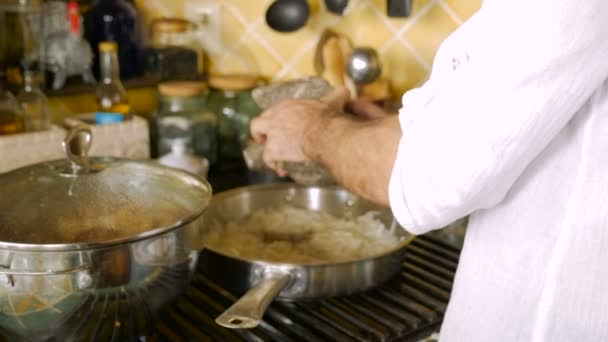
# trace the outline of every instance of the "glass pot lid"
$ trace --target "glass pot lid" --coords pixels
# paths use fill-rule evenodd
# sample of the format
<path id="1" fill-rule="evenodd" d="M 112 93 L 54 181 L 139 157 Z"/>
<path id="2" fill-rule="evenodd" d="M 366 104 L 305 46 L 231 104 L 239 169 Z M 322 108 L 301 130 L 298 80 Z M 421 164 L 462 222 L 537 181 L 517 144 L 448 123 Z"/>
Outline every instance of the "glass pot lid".
<path id="1" fill-rule="evenodd" d="M 79 125 L 71 129 L 63 143 L 67 159 L 41 163 L 25 167 L 0 175 L 0 246 L 24 249 L 40 248 L 58 250 L 92 247 L 102 247 L 106 245 L 136 240 L 172 229 L 190 221 L 201 215 L 208 205 L 212 191 L 208 183 L 194 175 L 151 162 L 126 160 L 113 158 L 89 158 L 87 154 L 92 141 L 92 134 L 89 126 Z"/>

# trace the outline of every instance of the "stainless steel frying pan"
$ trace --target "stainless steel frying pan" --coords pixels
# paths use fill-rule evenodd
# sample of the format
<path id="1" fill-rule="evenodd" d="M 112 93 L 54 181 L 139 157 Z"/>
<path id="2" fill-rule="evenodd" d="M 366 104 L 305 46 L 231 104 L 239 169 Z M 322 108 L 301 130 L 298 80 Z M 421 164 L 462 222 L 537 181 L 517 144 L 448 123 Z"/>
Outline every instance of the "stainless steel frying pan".
<path id="1" fill-rule="evenodd" d="M 350 262 L 315 264 L 276 263 L 257 260 L 246 260 L 223 255 L 207 248 L 201 252 L 199 266 L 204 273 L 224 287 L 237 293 L 245 293 L 239 300 L 216 319 L 217 324 L 230 328 L 252 328 L 259 324 L 267 307 L 275 298 L 279 300 L 294 300 L 315 299 L 339 295 L 345 295 L 369 289 L 389 279 L 398 272 L 403 260 L 405 246 L 413 240 L 414 236 L 409 234 L 396 224 L 389 209 L 375 205 L 358 197 L 339 187 L 319 187 L 290 184 L 272 184 L 245 187 L 218 194 L 213 198 L 205 216 L 206 226 L 224 225 L 230 221 L 242 219 L 258 209 L 288 204 L 296 207 L 323 211 L 339 217 L 351 217 L 358 216 L 372 210 L 380 212 L 380 218 L 393 234 L 403 239 L 400 245 L 377 256 Z"/>

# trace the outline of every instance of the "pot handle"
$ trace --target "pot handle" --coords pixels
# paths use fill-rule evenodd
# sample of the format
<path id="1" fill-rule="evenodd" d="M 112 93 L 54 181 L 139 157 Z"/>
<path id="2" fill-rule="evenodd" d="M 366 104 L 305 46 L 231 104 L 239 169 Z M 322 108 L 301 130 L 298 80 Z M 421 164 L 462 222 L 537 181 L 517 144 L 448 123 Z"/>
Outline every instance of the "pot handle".
<path id="1" fill-rule="evenodd" d="M 36 271 L 32 270 L 20 270 L 12 269 L 3 265 L 0 265 L 0 274 L 9 275 L 28 275 L 32 276 L 45 275 L 60 275 L 69 274 L 91 270 L 91 267 L 84 265 L 80 265 L 69 269 L 59 270 Z"/>
<path id="2" fill-rule="evenodd" d="M 8 265 L 0 264 L 0 275 L 0 279 L 4 278 L 9 286 L 14 287 L 15 285 L 15 276 L 37 276 L 60 275 L 65 275 L 83 272 L 83 275 L 79 281 L 82 288 L 88 287 L 91 283 L 91 278 L 90 274 L 92 269 L 90 260 L 87 261 L 88 258 L 81 256 L 79 258 L 80 263 L 70 268 L 55 270 L 42 269 L 38 270 L 34 269 L 15 269 L 10 266 L 12 262 L 13 255 L 9 255 L 8 260 Z"/>
<path id="3" fill-rule="evenodd" d="M 268 276 L 263 279 L 216 319 L 216 323 L 225 327 L 234 329 L 253 328 L 257 326 L 262 320 L 264 313 L 269 305 L 279 293 L 282 290 L 292 281 L 292 275 L 287 272 L 280 272 Z"/>
<path id="4" fill-rule="evenodd" d="M 82 265 L 74 267 L 69 269 L 59 270 L 36 271 L 34 270 L 16 270 L 6 266 L 0 264 L 0 275 L 4 276 L 9 287 L 15 287 L 15 276 L 22 275 L 35 276 L 58 275 L 64 275 L 76 273 L 81 272 L 86 272 L 90 271 L 90 267 L 86 265 Z M 82 289 L 89 286 L 91 282 L 91 277 L 87 275 L 80 280 Z"/>

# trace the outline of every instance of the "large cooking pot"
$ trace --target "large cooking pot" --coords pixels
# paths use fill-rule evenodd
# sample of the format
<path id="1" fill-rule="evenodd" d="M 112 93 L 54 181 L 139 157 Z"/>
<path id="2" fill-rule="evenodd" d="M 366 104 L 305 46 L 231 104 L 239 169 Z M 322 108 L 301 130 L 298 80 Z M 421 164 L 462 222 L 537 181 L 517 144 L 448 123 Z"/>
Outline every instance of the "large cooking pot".
<path id="1" fill-rule="evenodd" d="M 91 142 L 91 130 L 85 126 L 77 126 L 69 133 L 63 145 L 68 158 L 21 168 L 0 176 L 0 329 L 13 340 L 41 340 L 53 337 L 57 341 L 80 339 L 79 320 L 98 306 L 112 305 L 111 301 L 141 299 L 131 304 L 138 310 L 153 312 L 185 289 L 196 263 L 201 221 L 211 196 L 211 188 L 207 182 L 193 175 L 149 162 L 104 158 L 87 158 L 87 152 Z"/>
<path id="2" fill-rule="evenodd" d="M 390 209 L 376 205 L 357 196 L 338 186 L 317 187 L 285 183 L 283 184 L 257 185 L 240 188 L 218 194 L 213 198 L 205 215 L 205 231 L 220 229 L 230 222 L 236 222 L 247 217 L 257 210 L 288 205 L 293 207 L 325 212 L 340 218 L 353 218 L 371 211 L 376 212 L 378 218 L 394 237 L 398 238 L 398 244 L 378 254 L 362 258 L 338 262 L 306 263 L 274 262 L 236 257 L 217 250 L 210 243 L 199 255 L 199 266 L 204 273 L 222 286 L 236 293 L 246 293 L 225 312 L 216 319 L 217 324 L 230 328 L 252 328 L 259 324 L 267 307 L 275 298 L 281 300 L 308 300 L 340 295 L 345 295 L 369 289 L 389 279 L 399 271 L 403 261 L 405 247 L 415 238 L 396 223 Z"/>

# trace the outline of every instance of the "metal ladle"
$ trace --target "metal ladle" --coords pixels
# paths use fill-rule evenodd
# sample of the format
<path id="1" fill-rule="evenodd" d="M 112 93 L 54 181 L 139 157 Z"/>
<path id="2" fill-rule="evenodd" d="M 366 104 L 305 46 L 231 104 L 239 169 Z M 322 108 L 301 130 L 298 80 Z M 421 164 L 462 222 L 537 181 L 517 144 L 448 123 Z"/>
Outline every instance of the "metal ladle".
<path id="1" fill-rule="evenodd" d="M 382 68 L 378 54 L 375 49 L 368 47 L 359 47 L 354 48 L 347 61 L 346 70 L 349 77 L 354 81 L 356 85 L 361 85 L 370 83 L 376 80 L 380 76 Z"/>

